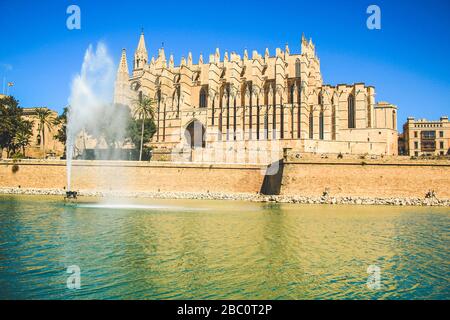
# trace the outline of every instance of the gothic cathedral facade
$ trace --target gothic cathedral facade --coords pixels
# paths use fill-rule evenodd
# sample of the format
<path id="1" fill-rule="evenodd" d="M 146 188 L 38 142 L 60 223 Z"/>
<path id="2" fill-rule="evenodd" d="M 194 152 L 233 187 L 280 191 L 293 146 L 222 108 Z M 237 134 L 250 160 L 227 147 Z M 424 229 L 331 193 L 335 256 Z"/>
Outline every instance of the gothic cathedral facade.
<path id="1" fill-rule="evenodd" d="M 323 83 L 319 60 L 313 43 L 302 36 L 300 53 L 291 53 L 287 44 L 284 51 L 278 48 L 273 56 L 267 48 L 263 56 L 254 50 L 250 57 L 246 49 L 242 57 L 236 53 L 225 52 L 222 58 L 218 48 L 206 62 L 201 54 L 195 65 L 191 53 L 175 67 L 173 55 L 166 59 L 164 48 L 160 48 L 157 56 L 149 61 L 144 36 L 142 32 L 134 57 L 132 74 L 129 74 L 126 52 L 123 48 L 115 85 L 114 102 L 127 105 L 133 110 L 133 101 L 144 95 L 154 100 L 156 132 L 151 143 L 155 154 L 168 154 L 175 148 L 185 150 L 215 148 L 222 143 L 235 149 L 250 149 L 253 142 L 272 141 L 285 148 L 307 153 L 397 155 L 397 107 L 387 102 L 375 102 L 375 88 L 364 83 L 329 85 Z"/>

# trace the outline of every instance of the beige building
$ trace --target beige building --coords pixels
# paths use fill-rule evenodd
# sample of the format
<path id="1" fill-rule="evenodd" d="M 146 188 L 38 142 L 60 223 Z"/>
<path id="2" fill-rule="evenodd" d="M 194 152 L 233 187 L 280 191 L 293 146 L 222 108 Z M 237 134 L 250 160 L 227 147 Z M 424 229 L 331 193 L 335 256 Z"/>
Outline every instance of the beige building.
<path id="1" fill-rule="evenodd" d="M 408 117 L 407 121 L 403 127 L 404 132 L 405 148 L 406 154 L 411 156 L 430 155 L 446 155 L 450 154 L 450 123 L 447 116 L 442 116 L 439 121 L 429 121 L 425 119 L 420 119 L 416 120 L 412 117 Z"/>
<path id="2" fill-rule="evenodd" d="M 291 52 L 287 44 L 284 50 L 277 48 L 273 56 L 266 48 L 264 55 L 254 51 L 250 54 L 245 50 L 242 56 L 234 52 L 221 54 L 219 48 L 205 59 L 201 54 L 195 64 L 191 53 L 176 66 L 172 55 L 167 59 L 164 48 L 160 48 L 157 56 L 149 59 L 145 44 L 144 34 L 141 34 L 134 57 L 132 74 L 129 73 L 125 48 L 122 53 L 115 86 L 115 102 L 132 106 L 132 100 L 142 95 L 154 98 L 155 102 L 157 131 L 152 142 L 156 154 L 177 148 L 181 150 L 230 148 L 239 153 L 251 149 L 255 142 L 277 143 L 281 149 L 288 148 L 301 152 L 393 155 L 397 155 L 397 107 L 387 102 L 375 102 L 375 88 L 362 83 L 330 85 L 323 83 L 319 60 L 313 42 L 302 37 L 300 53 Z"/>
<path id="3" fill-rule="evenodd" d="M 36 108 L 23 108 L 23 117 L 33 123 L 32 136 L 30 139 L 30 144 L 25 149 L 25 156 L 33 158 L 43 158 L 45 153 L 45 158 L 54 158 L 62 156 L 64 152 L 64 146 L 61 142 L 54 138 L 59 128 L 53 125 L 50 129 L 46 126 L 44 126 L 44 138 L 41 142 L 41 132 L 39 132 L 39 122 L 36 113 Z M 58 115 L 56 111 L 51 110 L 51 119 L 55 119 Z"/>

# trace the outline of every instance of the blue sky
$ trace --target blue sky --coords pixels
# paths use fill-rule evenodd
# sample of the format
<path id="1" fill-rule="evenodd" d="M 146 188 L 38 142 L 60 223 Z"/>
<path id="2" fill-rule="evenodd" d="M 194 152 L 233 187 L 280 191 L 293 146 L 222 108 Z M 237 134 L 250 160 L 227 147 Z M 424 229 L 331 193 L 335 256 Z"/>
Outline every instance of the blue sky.
<path id="1" fill-rule="evenodd" d="M 450 0 L 413 1 L 399 0 L 384 1 L 372 0 L 310 1 L 182 1 L 132 1 L 80 0 L 4 1 L 0 3 L 0 28 L 2 35 L 0 55 L 0 77 L 16 84 L 9 92 L 20 100 L 22 107 L 46 106 L 59 111 L 67 104 L 71 80 L 80 69 L 84 53 L 89 44 L 95 44 L 100 40 L 106 43 L 116 63 L 119 61 L 121 48 L 126 48 L 130 66 L 141 28 L 145 30 L 147 46 L 150 56 L 155 54 L 163 41 L 166 54 L 174 53 L 176 65 L 182 56 L 192 51 L 195 62 L 202 51 L 205 58 L 219 46 L 223 55 L 224 50 L 241 52 L 245 49 L 263 52 L 267 46 L 273 55 L 277 46 L 283 48 L 288 42 L 291 52 L 299 52 L 301 34 L 312 37 L 320 58 L 324 82 L 330 84 L 364 82 L 375 86 L 378 101 L 386 100 L 399 106 L 399 125 L 409 116 L 433 119 L 450 114 Z M 67 30 L 66 25 L 66 8 L 75 3 L 81 8 L 81 30 Z M 369 30 L 366 26 L 366 9 L 371 4 L 377 4 L 381 9 L 381 30 Z"/>

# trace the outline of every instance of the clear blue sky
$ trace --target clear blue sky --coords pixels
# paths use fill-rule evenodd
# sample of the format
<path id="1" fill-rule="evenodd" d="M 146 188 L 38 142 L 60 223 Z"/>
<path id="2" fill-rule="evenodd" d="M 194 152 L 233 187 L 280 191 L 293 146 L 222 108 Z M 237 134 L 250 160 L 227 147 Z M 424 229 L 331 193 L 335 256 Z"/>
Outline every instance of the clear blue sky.
<path id="1" fill-rule="evenodd" d="M 242 53 L 245 48 L 263 53 L 267 46 L 273 55 L 276 47 L 283 47 L 287 42 L 292 52 L 299 52 L 301 34 L 312 37 L 321 61 L 322 74 L 326 84 L 363 82 L 376 87 L 377 101 L 386 100 L 399 106 L 399 124 L 403 123 L 408 115 L 433 119 L 450 114 L 450 0 L 409 1 L 405 0 L 386 1 L 372 0 L 310 1 L 181 1 L 121 1 L 117 1 L 60 0 L 50 1 L 0 0 L 0 28 L 2 35 L 0 55 L 0 76 L 16 84 L 9 92 L 18 98 L 24 107 L 46 106 L 60 111 L 67 103 L 72 78 L 79 71 L 86 47 L 103 39 L 118 64 L 121 48 L 126 48 L 130 67 L 141 28 L 145 30 L 147 46 L 150 56 L 155 54 L 163 41 L 167 54 L 174 53 L 176 65 L 190 49 L 196 62 L 201 51 L 206 58 L 215 48 Z M 380 5 L 382 15 L 382 29 L 370 31 L 366 27 L 366 8 L 371 4 Z M 70 31 L 66 27 L 66 9 L 72 3 L 81 7 L 81 30 Z"/>

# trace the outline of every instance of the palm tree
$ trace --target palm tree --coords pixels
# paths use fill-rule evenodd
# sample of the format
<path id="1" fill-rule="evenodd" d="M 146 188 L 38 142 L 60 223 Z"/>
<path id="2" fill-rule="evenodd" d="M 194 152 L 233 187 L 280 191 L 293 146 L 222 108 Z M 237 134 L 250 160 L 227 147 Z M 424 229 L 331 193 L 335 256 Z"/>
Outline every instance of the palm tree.
<path id="1" fill-rule="evenodd" d="M 23 157 L 25 157 L 25 147 L 29 145 L 30 144 L 30 140 L 32 136 L 32 130 L 33 122 L 29 121 L 22 121 L 21 125 L 14 138 L 14 144 L 17 148 L 21 148 Z"/>
<path id="2" fill-rule="evenodd" d="M 41 146 L 41 150 L 43 150 L 43 156 L 45 159 L 45 135 L 44 137 L 45 130 L 45 126 L 50 132 L 53 126 L 54 122 L 54 121 L 52 113 L 48 108 L 36 108 L 36 115 L 38 119 L 39 125 L 38 130 L 41 138 L 40 141 Z"/>
<path id="3" fill-rule="evenodd" d="M 135 100 L 133 113 L 134 117 L 138 117 L 142 121 L 141 128 L 140 151 L 139 157 L 139 161 L 143 160 L 142 159 L 143 143 L 145 119 L 149 119 L 153 120 L 155 115 L 154 108 L 154 99 L 150 98 L 146 96 L 143 96 L 136 100 Z"/>

